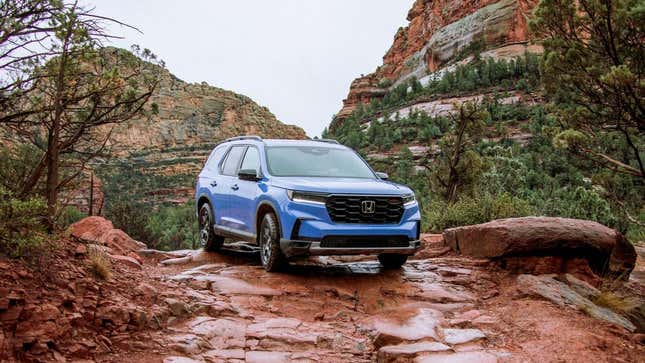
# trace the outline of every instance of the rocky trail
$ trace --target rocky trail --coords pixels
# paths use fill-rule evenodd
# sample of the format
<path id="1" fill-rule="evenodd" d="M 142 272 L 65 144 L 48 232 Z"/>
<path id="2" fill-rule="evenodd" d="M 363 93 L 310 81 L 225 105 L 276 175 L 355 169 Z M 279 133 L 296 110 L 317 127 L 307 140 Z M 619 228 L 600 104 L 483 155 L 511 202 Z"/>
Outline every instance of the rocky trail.
<path id="1" fill-rule="evenodd" d="M 642 336 L 620 326 L 621 321 L 610 323 L 612 317 L 593 318 L 592 307 L 581 309 L 567 302 L 562 307 L 531 292 L 564 281 L 591 289 L 590 285 L 570 275 L 519 275 L 500 268 L 498 262 L 461 256 L 446 247 L 440 235 L 424 235 L 424 250 L 399 270 L 383 270 L 372 257 L 313 258 L 297 261 L 285 273 L 266 273 L 261 266 L 258 255 L 238 245 L 217 253 L 190 250 L 169 252 L 147 250 L 114 259 L 112 277 L 100 283 L 82 268 L 85 247 L 63 248 L 69 260 L 59 292 L 51 287 L 35 296 L 26 296 L 33 285 L 55 283 L 57 273 L 51 275 L 52 282 L 37 282 L 32 271 L 14 271 L 15 285 L 2 286 L 8 298 L 0 299 L 0 319 L 4 332 L 0 339 L 0 347 L 21 349 L 12 359 L 32 361 L 160 362 L 171 363 L 208 362 L 501 362 L 570 362 L 589 361 L 630 362 L 643 361 Z M 0 273 L 8 277 L 10 266 L 0 264 Z"/>

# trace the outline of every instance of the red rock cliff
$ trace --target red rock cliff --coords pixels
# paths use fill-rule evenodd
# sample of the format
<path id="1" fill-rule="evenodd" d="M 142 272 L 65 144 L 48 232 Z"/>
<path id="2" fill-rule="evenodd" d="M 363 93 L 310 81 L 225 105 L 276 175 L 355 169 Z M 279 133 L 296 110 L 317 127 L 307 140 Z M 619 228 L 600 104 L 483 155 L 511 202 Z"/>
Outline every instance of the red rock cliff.
<path id="1" fill-rule="evenodd" d="M 383 65 L 373 73 L 352 81 L 348 97 L 343 101 L 344 106 L 337 116 L 341 119 L 350 115 L 358 102 L 368 103 L 373 97 L 382 96 L 386 91 L 378 85 L 393 84 L 414 76 L 420 79 L 448 64 L 463 50 L 478 44 L 482 50 L 489 50 L 526 42 L 528 38 L 528 17 L 531 11 L 537 4 L 537 0 L 477 0 L 473 1 L 459 0 L 416 0 L 407 17 L 410 25 L 400 29 L 395 36 L 393 44 L 383 58 Z M 520 47 L 513 51 L 524 51 Z"/>

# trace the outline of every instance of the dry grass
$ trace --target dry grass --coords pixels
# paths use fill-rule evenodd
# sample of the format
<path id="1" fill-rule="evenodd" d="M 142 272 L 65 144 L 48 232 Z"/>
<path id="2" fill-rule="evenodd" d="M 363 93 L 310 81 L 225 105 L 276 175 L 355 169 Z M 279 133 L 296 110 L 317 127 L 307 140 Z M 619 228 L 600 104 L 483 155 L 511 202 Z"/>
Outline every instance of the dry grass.
<path id="1" fill-rule="evenodd" d="M 635 324 L 639 332 L 645 331 L 645 305 L 641 297 L 628 289 L 621 282 L 615 281 L 606 281 L 601 288 L 601 292 L 596 297 L 592 299 L 593 303 L 599 306 L 605 307 L 628 318 L 631 322 Z"/>
<path id="2" fill-rule="evenodd" d="M 101 280 L 107 280 L 111 275 L 111 268 L 112 268 L 110 259 L 106 252 L 97 246 L 90 245 L 88 248 L 88 254 L 90 262 L 90 267 L 92 271 L 97 278 Z"/>
<path id="3" fill-rule="evenodd" d="M 620 295 L 612 291 L 604 290 L 606 291 L 601 291 L 601 293 L 592 300 L 596 305 L 605 307 L 622 314 L 627 315 L 639 306 L 640 302 L 638 298 L 634 297 Z"/>

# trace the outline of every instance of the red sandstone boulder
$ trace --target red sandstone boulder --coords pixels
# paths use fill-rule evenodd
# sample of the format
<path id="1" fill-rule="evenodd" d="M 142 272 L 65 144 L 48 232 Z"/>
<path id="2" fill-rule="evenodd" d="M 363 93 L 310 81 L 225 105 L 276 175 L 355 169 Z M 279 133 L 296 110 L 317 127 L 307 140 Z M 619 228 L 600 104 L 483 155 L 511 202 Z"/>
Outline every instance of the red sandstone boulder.
<path id="1" fill-rule="evenodd" d="M 621 233 L 595 222 L 575 219 L 542 217 L 525 217 L 498 220 L 482 224 L 448 229 L 444 231 L 444 239 L 446 244 L 456 251 L 468 256 L 490 258 L 496 258 L 514 256 L 524 257 L 533 256 L 561 256 L 566 259 L 585 258 L 596 273 L 627 278 L 635 266 L 636 258 L 635 249 Z"/>
<path id="2" fill-rule="evenodd" d="M 134 258 L 129 256 L 117 255 L 108 254 L 108 255 L 112 260 L 130 267 L 132 267 L 140 269 L 142 268 L 141 264 L 138 260 Z"/>
<path id="3" fill-rule="evenodd" d="M 75 223 L 70 226 L 71 235 L 76 238 L 89 241 L 109 247 L 116 254 L 123 255 L 127 255 L 131 252 L 135 252 L 141 249 L 146 248 L 145 244 L 133 239 L 120 229 L 115 229 L 112 223 L 108 220 L 102 217 L 96 216 L 92 216 L 83 219 Z"/>

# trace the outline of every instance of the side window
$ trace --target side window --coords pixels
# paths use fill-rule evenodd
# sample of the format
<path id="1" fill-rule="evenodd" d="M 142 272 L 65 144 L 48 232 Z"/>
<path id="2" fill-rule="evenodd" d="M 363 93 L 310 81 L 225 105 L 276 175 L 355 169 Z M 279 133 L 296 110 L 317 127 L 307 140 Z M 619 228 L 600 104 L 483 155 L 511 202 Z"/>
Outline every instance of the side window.
<path id="1" fill-rule="evenodd" d="M 236 175 L 237 168 L 244 152 L 246 146 L 233 146 L 227 156 L 222 168 L 222 174 L 232 176 Z"/>
<path id="2" fill-rule="evenodd" d="M 257 148 L 253 147 L 249 147 L 246 153 L 240 169 L 241 170 L 247 169 L 254 170 L 257 172 L 260 170 L 260 157 Z"/>
<path id="3" fill-rule="evenodd" d="M 213 151 L 211 155 L 208 159 L 206 163 L 205 168 L 209 170 L 210 171 L 217 171 L 217 169 L 218 165 L 222 158 L 227 148 L 223 147 L 219 147 Z"/>

